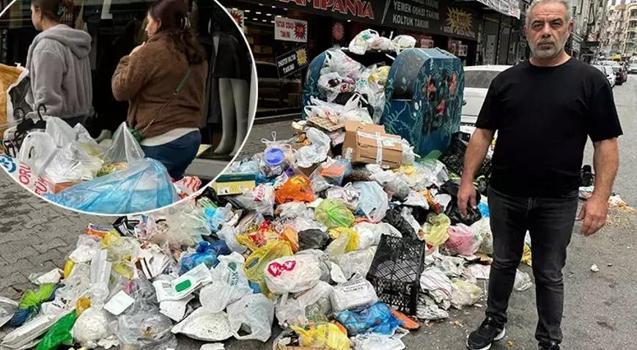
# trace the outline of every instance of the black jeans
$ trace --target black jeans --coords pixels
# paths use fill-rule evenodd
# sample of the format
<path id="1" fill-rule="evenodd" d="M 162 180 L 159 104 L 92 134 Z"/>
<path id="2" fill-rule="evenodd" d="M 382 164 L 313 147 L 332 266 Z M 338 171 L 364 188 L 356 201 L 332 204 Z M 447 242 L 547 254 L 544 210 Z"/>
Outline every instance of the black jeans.
<path id="1" fill-rule="evenodd" d="M 576 191 L 562 198 L 537 198 L 515 197 L 490 189 L 488 195 L 491 229 L 493 234 L 494 260 L 491 267 L 488 292 L 488 306 L 485 314 L 503 325 L 507 322 L 506 313 L 510 296 L 514 285 L 516 271 L 522 258 L 526 230 L 530 232 L 532 243 L 533 272 L 536 285 L 536 301 L 539 320 L 536 329 L 536 339 L 543 345 L 554 341 L 558 344 L 562 341 L 561 322 L 563 311 L 564 287 L 562 271 L 566 261 L 567 247 L 570 242 L 577 210 L 578 200 Z"/>

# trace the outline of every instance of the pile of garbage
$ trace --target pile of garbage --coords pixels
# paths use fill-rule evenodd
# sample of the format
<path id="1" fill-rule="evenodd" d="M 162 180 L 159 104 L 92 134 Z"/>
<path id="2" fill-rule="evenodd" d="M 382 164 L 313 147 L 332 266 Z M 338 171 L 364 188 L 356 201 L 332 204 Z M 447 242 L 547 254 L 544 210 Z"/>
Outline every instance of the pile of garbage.
<path id="1" fill-rule="evenodd" d="M 195 177 L 187 177 L 175 182 L 170 177 L 165 167 L 158 161 L 144 157 L 144 153 L 124 122 L 115 132 L 112 139 L 106 138 L 98 142 L 90 136 L 87 130 L 79 124 L 72 128 L 62 119 L 55 117 L 43 117 L 41 129 L 32 129 L 25 135 L 14 158 L 8 154 L 0 155 L 0 164 L 16 181 L 35 193 L 67 207 L 84 211 L 103 214 L 125 214 L 146 211 L 166 206 L 196 192 L 201 187 L 201 180 Z"/>
<path id="2" fill-rule="evenodd" d="M 383 79 L 383 70 L 353 65 L 336 51 L 341 60 L 329 60 L 321 73 L 329 77 L 309 109 L 311 118 L 293 124 L 298 134 L 290 140 L 264 140 L 264 151 L 231 164 L 212 186 L 176 206 L 153 214 L 121 217 L 109 227 L 89 225 L 63 267 L 31 279 L 40 287 L 24 294 L 20 302 L 0 300 L 2 320 L 15 328 L 0 345 L 15 350 L 34 346 L 41 350 L 76 344 L 86 348 L 119 346 L 123 348 L 156 349 L 176 348 L 177 334 L 206 342 L 222 342 L 228 339 L 272 341 L 275 349 L 311 348 L 332 349 L 403 349 L 402 336 L 419 328 L 421 323 L 448 318 L 450 308 L 460 309 L 476 304 L 484 293 L 477 281 L 487 279 L 493 246 L 485 197 L 463 217 L 457 205 L 458 180 L 439 159 L 419 159 L 408 142 L 373 123 L 377 105 L 362 107 L 361 91 Z M 519 272 L 515 287 L 520 290 L 530 287 L 529 275 Z M 353 44 L 371 48 L 379 39 L 371 33 L 370 40 L 357 38 Z M 284 330 L 273 340 L 274 321 Z M 352 68 L 361 73 L 353 79 Z M 404 37 L 400 45 L 411 45 Z"/>
<path id="3" fill-rule="evenodd" d="M 370 163 L 337 155 L 324 131 L 305 126 L 292 141 L 265 140 L 265 151 L 232 164 L 228 171 L 196 197 L 155 214 L 120 217 L 112 226 L 89 225 L 68 257 L 65 267 L 31 278 L 39 287 L 24 294 L 20 302 L 0 299 L 3 321 L 16 328 L 1 341 L 4 348 L 56 349 L 60 345 L 78 344 L 86 348 L 119 346 L 149 349 L 176 348 L 176 333 L 206 342 L 219 342 L 229 339 L 268 341 L 272 338 L 272 324 L 276 321 L 284 331 L 273 341 L 279 350 L 299 346 L 335 349 L 364 349 L 384 345 L 402 349 L 401 337 L 409 330 L 417 330 L 420 321 L 443 320 L 451 307 L 459 309 L 477 303 L 483 293 L 476 280 L 487 279 L 492 248 L 487 205 L 483 202 L 465 218 L 460 215 L 456 204 L 457 183 L 450 179 L 444 164 L 434 159 L 415 161 L 398 157 L 399 167 Z M 521 275 L 519 285 L 528 284 L 528 276 Z"/>
<path id="4" fill-rule="evenodd" d="M 391 62 L 395 59 L 394 55 L 406 49 L 413 48 L 416 43 L 415 38 L 405 35 L 396 36 L 393 40 L 379 35 L 376 31 L 368 29 L 358 34 L 351 42 L 348 48 L 349 52 L 355 55 L 363 55 L 369 52 L 386 52 L 386 56 L 367 67 L 351 57 L 340 49 L 328 50 L 316 84 L 318 89 L 314 96 L 310 96 L 304 109 L 305 117 L 331 130 L 343 124 L 345 120 L 356 121 L 369 124 L 378 123 L 382 115 L 385 103 L 385 87 L 390 69 Z"/>

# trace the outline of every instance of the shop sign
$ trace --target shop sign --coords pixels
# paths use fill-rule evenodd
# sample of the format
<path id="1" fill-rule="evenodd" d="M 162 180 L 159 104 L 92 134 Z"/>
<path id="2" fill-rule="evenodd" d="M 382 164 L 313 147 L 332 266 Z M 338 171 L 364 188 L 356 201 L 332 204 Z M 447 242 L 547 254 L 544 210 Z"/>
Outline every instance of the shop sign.
<path id="1" fill-rule="evenodd" d="M 299 20 L 283 17 L 275 17 L 275 40 L 298 42 L 302 42 L 303 43 L 307 42 L 308 30 L 308 23 L 305 21 Z"/>
<path id="2" fill-rule="evenodd" d="M 346 20 L 352 20 L 369 23 L 380 24 L 386 2 L 391 0 L 259 0 L 259 2 L 264 4 L 284 7 L 310 13 Z"/>
<path id="3" fill-rule="evenodd" d="M 437 29 L 436 26 L 440 21 L 439 3 L 438 0 L 405 0 L 401 1 L 395 0 L 393 1 L 389 0 L 391 3 L 383 24 L 390 26 L 406 27 L 413 30 L 430 31 Z"/>
<path id="4" fill-rule="evenodd" d="M 244 11 L 237 9 L 228 9 L 228 11 L 231 16 L 241 29 L 245 32 L 245 16 Z"/>
<path id="5" fill-rule="evenodd" d="M 306 47 L 300 47 L 296 49 L 285 53 L 276 57 L 276 62 L 278 73 L 280 78 L 287 76 L 296 72 L 304 67 L 308 64 L 308 60 L 307 51 Z"/>
<path id="6" fill-rule="evenodd" d="M 383 19 L 382 24 L 392 27 L 396 27 L 405 28 L 409 30 L 429 33 L 455 36 L 475 40 L 476 38 L 476 28 L 477 22 L 473 13 L 467 10 L 455 7 L 448 7 L 446 1 L 438 0 L 388 0 L 388 10 Z"/>
<path id="7" fill-rule="evenodd" d="M 463 37 L 475 39 L 476 37 L 476 32 L 474 31 L 473 24 L 474 19 L 472 13 L 466 11 L 462 9 L 451 7 L 447 8 L 447 13 L 446 20 L 443 24 L 441 28 L 444 33 Z"/>

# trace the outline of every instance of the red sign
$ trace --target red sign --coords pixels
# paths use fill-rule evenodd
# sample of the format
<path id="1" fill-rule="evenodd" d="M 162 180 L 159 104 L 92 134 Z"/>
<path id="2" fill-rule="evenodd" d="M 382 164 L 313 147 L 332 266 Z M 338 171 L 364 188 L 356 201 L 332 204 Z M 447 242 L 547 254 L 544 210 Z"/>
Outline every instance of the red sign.
<path id="1" fill-rule="evenodd" d="M 275 17 L 275 40 L 289 41 L 298 42 L 307 42 L 308 28 L 307 22 L 305 21 L 287 18 L 285 17 Z"/>
<path id="2" fill-rule="evenodd" d="M 374 9 L 371 1 L 359 0 L 278 0 L 279 2 L 286 3 L 292 3 L 299 6 L 307 7 L 311 4 L 312 7 L 317 10 L 329 11 L 345 15 L 374 20 Z"/>

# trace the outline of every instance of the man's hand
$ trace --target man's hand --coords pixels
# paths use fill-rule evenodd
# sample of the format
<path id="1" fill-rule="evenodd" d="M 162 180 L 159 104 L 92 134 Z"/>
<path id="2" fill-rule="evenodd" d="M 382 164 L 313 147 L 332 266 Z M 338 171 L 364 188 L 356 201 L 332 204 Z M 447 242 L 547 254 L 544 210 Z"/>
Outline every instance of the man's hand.
<path id="1" fill-rule="evenodd" d="M 619 166 L 619 158 L 617 137 L 610 139 L 594 142 L 594 152 L 593 157 L 595 172 L 596 172 L 594 190 L 592 195 L 585 203 L 578 217 L 579 220 L 583 220 L 581 229 L 581 233 L 586 236 L 592 235 L 605 225 L 608 211 L 608 200 L 612 192 L 613 183 Z"/>
<path id="2" fill-rule="evenodd" d="M 466 150 L 460 188 L 459 187 L 457 202 L 460 213 L 462 217 L 467 217 L 467 204 L 471 205 L 471 208 L 476 209 L 477 201 L 477 194 L 473 185 L 474 177 L 485 157 L 494 135 L 494 130 L 476 128 L 472 135 Z"/>
<path id="3" fill-rule="evenodd" d="M 606 223 L 608 211 L 608 200 L 606 200 L 602 197 L 593 195 L 593 196 L 589 198 L 583 206 L 578 216 L 578 220 L 583 220 L 582 226 L 580 232 L 585 236 L 589 236 L 600 230 Z"/>
<path id="4" fill-rule="evenodd" d="M 470 204 L 471 208 L 476 209 L 477 201 L 477 196 L 475 188 L 471 182 L 463 181 L 459 189 L 458 194 L 458 206 L 460 213 L 462 217 L 467 217 L 467 205 Z"/>

